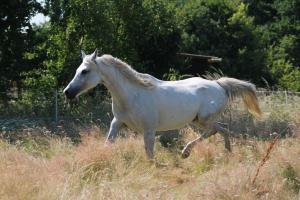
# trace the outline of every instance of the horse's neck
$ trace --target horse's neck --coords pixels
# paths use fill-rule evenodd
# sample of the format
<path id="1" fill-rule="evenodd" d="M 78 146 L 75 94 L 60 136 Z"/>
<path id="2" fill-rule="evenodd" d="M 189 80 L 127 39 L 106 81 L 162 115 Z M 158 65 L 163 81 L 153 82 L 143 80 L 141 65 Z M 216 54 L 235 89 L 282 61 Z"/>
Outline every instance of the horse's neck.
<path id="1" fill-rule="evenodd" d="M 120 107 L 126 107 L 128 103 L 132 97 L 132 91 L 136 91 L 136 86 L 133 84 L 118 71 L 113 71 L 116 69 L 111 69 L 102 73 L 104 73 L 103 79 L 104 83 L 104 84 L 107 88 L 112 96 L 113 102 L 116 105 Z"/>

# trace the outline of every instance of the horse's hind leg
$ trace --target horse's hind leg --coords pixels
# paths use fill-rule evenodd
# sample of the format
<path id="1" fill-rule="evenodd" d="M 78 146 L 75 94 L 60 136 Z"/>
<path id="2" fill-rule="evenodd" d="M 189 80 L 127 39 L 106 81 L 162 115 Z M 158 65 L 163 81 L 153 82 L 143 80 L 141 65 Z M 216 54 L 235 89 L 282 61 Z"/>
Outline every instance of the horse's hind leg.
<path id="1" fill-rule="evenodd" d="M 231 148 L 230 141 L 229 137 L 230 133 L 229 131 L 221 126 L 220 123 L 216 122 L 218 123 L 216 123 L 213 125 L 213 129 L 221 134 L 224 138 L 225 144 L 225 148 L 230 152 L 231 152 Z"/>
<path id="2" fill-rule="evenodd" d="M 194 140 L 190 142 L 186 145 L 182 151 L 182 158 L 186 158 L 189 157 L 190 154 L 193 147 L 198 143 L 202 141 L 202 140 L 207 138 L 217 133 L 217 131 L 215 130 L 211 130 L 213 131 L 207 132 L 204 134 L 200 136 Z"/>
<path id="3" fill-rule="evenodd" d="M 225 148 L 229 151 L 231 151 L 230 139 L 229 138 L 230 132 L 226 129 L 221 126 L 218 122 L 215 123 L 210 127 L 211 131 L 204 134 L 200 136 L 194 140 L 188 143 L 184 148 L 182 152 L 182 157 L 185 158 L 189 157 L 191 151 L 194 146 L 198 143 L 202 141 L 202 140 L 207 138 L 217 133 L 218 131 L 224 138 L 225 144 Z"/>

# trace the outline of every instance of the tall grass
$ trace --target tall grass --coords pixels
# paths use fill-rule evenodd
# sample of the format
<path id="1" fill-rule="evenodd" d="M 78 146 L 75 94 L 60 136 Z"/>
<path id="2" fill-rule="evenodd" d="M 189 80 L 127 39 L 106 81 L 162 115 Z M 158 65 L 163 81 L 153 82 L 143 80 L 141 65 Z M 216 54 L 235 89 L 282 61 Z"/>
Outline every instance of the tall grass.
<path id="1" fill-rule="evenodd" d="M 109 147 L 104 147 L 104 138 L 100 137 L 97 129 L 83 136 L 82 143 L 74 146 L 69 139 L 48 137 L 43 140 L 37 140 L 29 137 L 27 143 L 11 144 L 1 140 L 0 149 L 0 199 L 7 199 L 143 199 L 299 199 L 300 156 L 300 137 L 281 139 L 275 147 L 269 159 L 261 170 L 254 185 L 251 182 L 258 164 L 264 155 L 269 143 L 268 141 L 247 140 L 244 144 L 235 143 L 232 153 L 225 153 L 221 137 L 217 136 L 210 138 L 197 146 L 189 159 L 182 160 L 179 153 L 165 148 L 156 143 L 155 153 L 156 153 L 155 161 L 148 161 L 145 156 L 143 142 L 140 136 L 117 140 L 116 144 Z M 196 134 L 190 129 L 186 129 L 186 140 Z"/>
<path id="2" fill-rule="evenodd" d="M 241 137 L 237 139 L 232 139 L 233 152 L 229 153 L 224 150 L 223 138 L 218 135 L 209 138 L 196 146 L 188 159 L 182 160 L 179 147 L 198 136 L 192 128 L 186 128 L 181 131 L 183 136 L 178 142 L 168 148 L 163 147 L 157 140 L 155 148 L 155 161 L 148 161 L 145 155 L 142 136 L 125 131 L 127 138 L 119 138 L 114 145 L 106 147 L 104 143 L 104 132 L 98 128 L 84 129 L 80 131 L 81 143 L 75 143 L 69 137 L 51 135 L 47 130 L 24 129 L 25 134 L 16 133 L 13 140 L 5 134 L 0 141 L 0 199 L 22 200 L 31 199 L 71 199 L 190 199 L 279 199 L 300 199 L 300 139 L 298 125 L 300 121 L 298 114 L 298 105 L 288 106 L 281 101 L 276 103 L 268 96 L 264 96 L 264 101 L 260 101 L 265 115 L 261 121 L 253 121 L 240 105 L 231 107 L 223 117 L 229 129 L 237 133 L 253 135 L 259 137 Z M 261 166 L 255 182 L 251 182 L 256 174 L 257 168 L 266 155 L 270 142 L 267 138 L 274 132 L 291 137 L 281 137 L 275 145 L 269 155 L 269 159 Z"/>

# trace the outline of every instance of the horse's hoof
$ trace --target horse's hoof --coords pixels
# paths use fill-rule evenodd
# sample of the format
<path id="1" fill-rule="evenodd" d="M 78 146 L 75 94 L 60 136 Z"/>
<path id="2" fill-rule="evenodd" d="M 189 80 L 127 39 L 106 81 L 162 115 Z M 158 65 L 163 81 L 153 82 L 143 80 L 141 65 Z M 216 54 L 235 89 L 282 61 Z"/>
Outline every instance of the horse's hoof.
<path id="1" fill-rule="evenodd" d="M 232 153 L 232 149 L 227 149 L 226 147 L 225 152 L 229 154 Z"/>
<path id="2" fill-rule="evenodd" d="M 231 153 L 232 151 L 230 144 L 229 147 L 227 144 L 225 147 L 226 152 Z"/>
<path id="3" fill-rule="evenodd" d="M 104 146 L 105 148 L 109 148 L 112 147 L 113 143 L 112 142 L 107 140 L 106 142 L 105 140 Z"/>
<path id="4" fill-rule="evenodd" d="M 186 150 L 183 150 L 182 153 L 182 158 L 185 159 L 189 157 L 190 155 L 190 151 Z"/>

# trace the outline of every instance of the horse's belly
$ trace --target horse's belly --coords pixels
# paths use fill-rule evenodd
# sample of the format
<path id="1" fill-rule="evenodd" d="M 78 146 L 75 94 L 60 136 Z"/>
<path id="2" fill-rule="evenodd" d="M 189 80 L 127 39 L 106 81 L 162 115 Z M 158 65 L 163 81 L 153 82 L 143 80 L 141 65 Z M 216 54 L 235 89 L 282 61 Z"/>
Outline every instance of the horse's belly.
<path id="1" fill-rule="evenodd" d="M 158 126 L 156 130 L 157 131 L 164 131 L 178 129 L 182 128 L 193 121 L 194 118 L 195 120 L 196 115 L 192 118 L 190 118 L 186 120 L 176 122 L 168 123 L 163 123 Z"/>
<path id="2" fill-rule="evenodd" d="M 195 119 L 197 115 L 198 111 L 198 107 L 193 105 L 187 106 L 189 105 L 182 107 L 175 107 L 167 109 L 164 109 L 164 111 L 160 112 L 159 119 L 158 131 L 170 130 L 175 129 L 181 128 Z"/>

